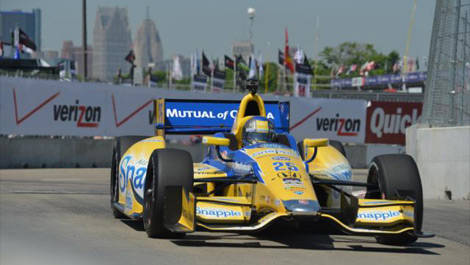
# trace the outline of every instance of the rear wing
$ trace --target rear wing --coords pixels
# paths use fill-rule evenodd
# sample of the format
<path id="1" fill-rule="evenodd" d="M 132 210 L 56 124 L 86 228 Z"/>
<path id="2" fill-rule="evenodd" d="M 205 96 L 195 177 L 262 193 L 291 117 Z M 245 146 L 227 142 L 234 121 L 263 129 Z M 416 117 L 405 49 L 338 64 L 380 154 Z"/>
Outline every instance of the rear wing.
<path id="1" fill-rule="evenodd" d="M 230 132 L 240 104 L 239 100 L 204 100 L 182 99 L 167 99 L 161 98 L 154 101 L 155 125 L 156 135 L 164 136 L 166 134 L 211 134 L 219 132 Z M 289 102 L 271 101 L 264 101 L 266 112 L 266 116 L 273 121 L 276 133 L 283 133 L 289 131 L 289 125 L 290 107 Z"/>

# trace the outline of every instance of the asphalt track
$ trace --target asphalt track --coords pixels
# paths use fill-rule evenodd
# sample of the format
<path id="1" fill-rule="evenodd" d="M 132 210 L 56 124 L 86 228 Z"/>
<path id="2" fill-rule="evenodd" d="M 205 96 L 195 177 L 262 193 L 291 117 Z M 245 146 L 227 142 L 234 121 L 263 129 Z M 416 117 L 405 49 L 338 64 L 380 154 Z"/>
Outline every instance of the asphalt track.
<path id="1" fill-rule="evenodd" d="M 289 230 L 255 236 L 231 233 L 220 233 L 198 232 L 190 234 L 181 239 L 148 239 L 141 224 L 134 221 L 117 220 L 112 217 L 109 207 L 108 186 L 109 169 L 33 169 L 29 170 L 0 170 L 0 265 L 27 264 L 224 264 L 347 264 L 351 265 L 384 264 L 438 264 L 443 265 L 470 264 L 470 201 L 426 201 L 424 227 L 425 231 L 436 232 L 437 238 L 421 239 L 412 246 L 404 247 L 385 246 L 376 243 L 374 239 L 369 237 L 333 236 L 297 232 Z"/>

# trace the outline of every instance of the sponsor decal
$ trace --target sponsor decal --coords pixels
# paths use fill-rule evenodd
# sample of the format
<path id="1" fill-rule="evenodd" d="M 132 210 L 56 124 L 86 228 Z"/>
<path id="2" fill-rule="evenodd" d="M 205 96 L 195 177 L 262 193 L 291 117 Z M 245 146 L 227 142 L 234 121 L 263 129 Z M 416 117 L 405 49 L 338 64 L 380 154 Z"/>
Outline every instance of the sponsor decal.
<path id="1" fill-rule="evenodd" d="M 331 118 L 327 117 L 320 117 L 316 119 L 316 128 L 318 131 L 331 132 L 335 132 L 339 136 L 357 136 L 360 130 L 361 126 L 361 119 L 345 118 L 341 117 L 339 113 L 336 113 L 335 117 Z"/>
<path id="2" fill-rule="evenodd" d="M 404 145 L 406 140 L 406 128 L 417 122 L 420 117 L 422 109 L 422 103 L 410 102 L 382 102 L 372 101 L 370 106 L 367 110 L 366 135 L 365 142 L 367 143 L 373 143 L 396 144 Z"/>
<path id="3" fill-rule="evenodd" d="M 196 210 L 197 215 L 212 217 L 219 218 L 223 218 L 238 217 L 242 216 L 242 212 L 238 211 L 231 210 L 219 208 L 207 208 L 197 207 Z"/>
<path id="4" fill-rule="evenodd" d="M 190 118 L 199 119 L 197 118 L 204 119 L 220 119 L 224 120 L 231 119 L 235 119 L 237 114 L 237 110 L 228 110 L 221 112 L 212 111 L 208 110 L 180 110 L 176 108 L 167 108 L 166 111 L 166 118 Z M 269 119 L 274 119 L 273 113 L 269 112 L 265 115 Z"/>
<path id="5" fill-rule="evenodd" d="M 293 150 L 287 149 L 264 149 L 266 150 L 259 151 L 252 154 L 250 156 L 254 158 L 260 157 L 268 155 L 275 154 L 291 156 L 295 156 L 297 155 Z"/>
<path id="6" fill-rule="evenodd" d="M 284 156 L 275 156 L 270 158 L 273 160 L 282 161 L 288 161 L 292 160 L 288 157 Z"/>
<path id="7" fill-rule="evenodd" d="M 76 127 L 98 127 L 99 123 L 101 120 L 101 106 L 90 106 L 80 104 L 79 100 L 75 100 L 75 104 L 67 105 L 53 105 L 53 117 L 54 121 L 68 122 L 69 121 L 76 122 Z"/>
<path id="8" fill-rule="evenodd" d="M 283 179 L 284 188 L 287 190 L 299 195 L 303 194 L 305 191 L 305 187 L 301 179 L 295 178 L 287 178 Z"/>
<path id="9" fill-rule="evenodd" d="M 362 212 L 357 215 L 358 220 L 359 219 L 362 219 L 378 221 L 385 221 L 401 215 L 402 214 L 398 211 L 394 211 L 388 210 L 390 211 L 376 211 Z"/>
<path id="10" fill-rule="evenodd" d="M 53 100 L 58 96 L 59 96 L 60 92 L 58 92 L 54 94 L 45 100 L 26 114 L 22 117 L 19 117 L 18 112 L 18 106 L 16 93 L 16 89 L 14 87 L 13 90 L 13 97 L 15 112 L 15 116 L 16 124 L 18 125 L 20 124 L 46 105 Z"/>
<path id="11" fill-rule="evenodd" d="M 121 160 L 119 174 L 119 183 L 121 192 L 124 192 L 126 189 L 126 185 L 129 180 L 135 191 L 136 191 L 137 195 L 143 198 L 143 194 L 144 182 L 147 169 L 146 164 L 144 160 L 140 160 L 136 161 L 134 160 L 132 155 L 127 155 Z"/>

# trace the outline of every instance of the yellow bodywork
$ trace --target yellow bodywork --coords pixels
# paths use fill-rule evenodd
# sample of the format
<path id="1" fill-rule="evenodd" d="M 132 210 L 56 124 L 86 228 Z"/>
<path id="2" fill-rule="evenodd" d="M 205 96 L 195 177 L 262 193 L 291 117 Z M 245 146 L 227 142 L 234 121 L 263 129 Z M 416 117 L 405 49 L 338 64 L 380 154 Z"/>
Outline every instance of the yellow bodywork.
<path id="1" fill-rule="evenodd" d="M 252 169 L 257 171 L 258 181 L 254 183 L 242 183 L 222 184 L 214 180 L 206 182 L 197 182 L 204 179 L 228 179 L 227 172 L 207 163 L 194 163 L 194 193 L 182 193 L 183 209 L 178 225 L 182 227 L 182 231 L 194 231 L 194 210 L 198 226 L 212 230 L 256 230 L 279 218 L 290 218 L 297 215 L 313 216 L 334 221 L 343 229 L 353 233 L 396 234 L 413 230 L 414 213 L 414 203 L 409 201 L 397 201 L 358 199 L 353 223 L 346 224 L 340 217 L 321 211 L 316 192 L 311 180 L 311 174 L 320 179 L 351 180 L 351 169 L 346 158 L 333 147 L 328 146 L 328 139 L 308 139 L 303 142 L 304 146 L 304 162 L 295 148 L 244 148 L 241 152 L 255 161 Z M 165 148 L 164 130 L 160 129 L 156 131 L 160 136 L 148 138 L 135 144 L 122 156 L 119 166 L 119 204 L 124 206 L 122 211 L 129 216 L 142 216 L 143 208 L 143 187 L 149 158 L 154 150 Z M 240 148 L 242 143 L 242 129 L 245 122 L 253 116 L 246 115 L 249 102 L 256 102 L 259 109 L 259 116 L 267 116 L 263 101 L 259 95 L 248 94 L 242 100 L 231 131 L 237 140 Z M 321 185 L 328 197 L 326 207 L 343 207 L 340 198 L 344 197 L 344 191 Z M 314 210 L 301 212 L 289 210 L 286 203 L 291 201 L 319 206 Z M 208 144 L 228 146 L 228 139 L 212 137 L 205 140 Z M 156 122 L 164 122 L 163 113 L 157 113 Z M 160 100 L 154 103 L 164 110 L 164 101 Z"/>

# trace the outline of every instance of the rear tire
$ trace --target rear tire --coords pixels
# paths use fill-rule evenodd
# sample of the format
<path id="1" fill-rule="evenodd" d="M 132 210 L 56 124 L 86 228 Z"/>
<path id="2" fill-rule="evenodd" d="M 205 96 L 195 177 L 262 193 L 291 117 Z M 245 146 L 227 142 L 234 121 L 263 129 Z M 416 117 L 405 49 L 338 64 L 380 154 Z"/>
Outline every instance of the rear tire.
<path id="1" fill-rule="evenodd" d="M 169 231 L 164 224 L 164 213 L 168 205 L 164 205 L 166 187 L 173 186 L 182 186 L 188 192 L 192 192 L 193 184 L 193 165 L 191 155 L 186 151 L 174 149 L 158 149 L 153 152 L 150 158 L 147 173 L 144 189 L 144 198 L 143 221 L 145 230 L 149 237 L 179 237 L 184 236 L 184 233 L 174 233 Z M 173 209 L 172 210 L 177 211 L 180 209 Z"/>
<path id="2" fill-rule="evenodd" d="M 415 231 L 421 231 L 422 226 L 423 208 L 423 201 L 421 181 L 418 169 L 414 160 L 411 156 L 403 154 L 391 154 L 378 156 L 373 159 L 369 168 L 369 172 L 367 182 L 378 185 L 378 190 L 367 189 L 366 198 L 375 199 L 404 200 L 410 200 L 415 201 L 414 218 L 414 223 Z M 405 233 L 400 235 L 380 236 L 376 237 L 378 243 L 393 245 L 407 245 L 416 241 L 417 237 L 412 233 Z"/>

